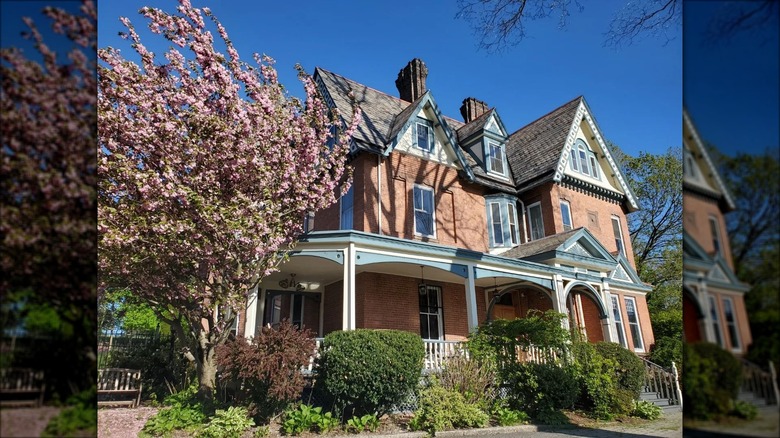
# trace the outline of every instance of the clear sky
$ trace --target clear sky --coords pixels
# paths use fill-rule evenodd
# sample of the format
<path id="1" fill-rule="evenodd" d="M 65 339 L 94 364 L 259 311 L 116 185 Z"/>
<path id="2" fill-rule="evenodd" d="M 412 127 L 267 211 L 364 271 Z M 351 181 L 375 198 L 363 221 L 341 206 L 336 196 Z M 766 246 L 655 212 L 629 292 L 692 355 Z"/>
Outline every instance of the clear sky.
<path id="1" fill-rule="evenodd" d="M 579 95 L 585 96 L 605 136 L 633 156 L 642 151 L 662 153 L 670 146 L 681 146 L 682 42 L 679 32 L 672 32 L 673 41 L 646 39 L 619 51 L 603 47 L 604 36 L 614 14 L 625 3 L 621 1 L 586 3 L 583 13 L 574 10 L 565 29 L 559 31 L 556 18 L 529 23 L 530 38 L 502 53 L 492 55 L 477 49 L 476 40 L 468 22 L 454 18 L 458 10 L 454 2 L 424 2 L 413 0 L 327 2 L 299 1 L 266 2 L 193 0 L 196 7 L 208 6 L 224 25 L 242 57 L 249 61 L 253 52 L 264 53 L 276 59 L 281 82 L 297 97 L 303 94 L 293 67 L 298 62 L 310 73 L 318 66 L 393 95 L 397 95 L 394 82 L 400 69 L 413 58 L 420 57 L 429 68 L 427 85 L 444 114 L 460 120 L 459 108 L 464 97 L 476 97 L 497 109 L 508 130 L 513 132 Z M 118 17 L 127 15 L 139 31 L 146 30 L 147 21 L 136 12 L 145 5 L 172 11 L 178 3 L 173 0 L 127 0 L 99 2 L 99 47 L 118 47 L 128 58 L 134 54 L 128 43 L 116 35 L 123 29 Z M 161 55 L 169 47 L 162 37 L 146 33 L 141 34 L 144 45 Z"/>
<path id="2" fill-rule="evenodd" d="M 715 145 L 724 153 L 732 155 L 738 152 L 761 153 L 768 147 L 773 147 L 776 152 L 780 144 L 780 72 L 778 66 L 780 62 L 780 30 L 777 16 L 769 26 L 735 35 L 731 40 L 714 42 L 707 38 L 707 30 L 714 16 L 725 4 L 720 1 L 687 1 L 684 5 L 684 102 L 703 140 Z"/>

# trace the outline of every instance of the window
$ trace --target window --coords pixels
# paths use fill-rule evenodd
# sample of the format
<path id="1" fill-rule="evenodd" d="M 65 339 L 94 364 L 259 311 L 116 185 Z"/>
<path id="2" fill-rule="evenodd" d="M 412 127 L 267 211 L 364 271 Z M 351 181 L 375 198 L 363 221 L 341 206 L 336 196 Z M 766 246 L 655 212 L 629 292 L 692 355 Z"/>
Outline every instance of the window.
<path id="1" fill-rule="evenodd" d="M 535 240 L 540 239 L 544 237 L 544 228 L 543 224 L 541 207 L 540 203 L 536 203 L 528 206 L 528 212 L 529 220 L 531 231 L 531 240 Z"/>
<path id="2" fill-rule="evenodd" d="M 690 150 L 686 147 L 684 150 L 684 158 L 683 167 L 684 175 L 689 177 L 696 178 L 697 176 L 696 171 L 696 167 L 693 155 Z"/>
<path id="3" fill-rule="evenodd" d="M 423 186 L 415 185 L 413 191 L 414 214 L 415 234 L 432 237 L 435 237 L 434 212 L 434 193 L 432 189 Z"/>
<path id="4" fill-rule="evenodd" d="M 720 236 L 719 227 L 719 223 L 716 217 L 710 216 L 709 218 L 713 247 L 716 254 L 723 255 Z"/>
<path id="5" fill-rule="evenodd" d="M 599 166 L 597 157 L 595 153 L 591 151 L 585 142 L 581 140 L 579 140 L 572 146 L 570 158 L 570 166 L 572 170 L 599 180 L 600 178 Z"/>
<path id="6" fill-rule="evenodd" d="M 291 315 L 290 320 L 293 325 L 299 329 L 301 329 L 303 324 L 303 317 L 304 307 L 303 303 L 304 299 L 304 296 L 300 294 L 295 294 L 292 298 Z"/>
<path id="7" fill-rule="evenodd" d="M 617 249 L 619 253 L 625 255 L 625 250 L 619 218 L 613 216 L 612 221 L 613 231 Z"/>
<path id="8" fill-rule="evenodd" d="M 636 307 L 636 303 L 634 297 L 624 297 L 624 301 L 626 309 L 627 317 L 629 328 L 632 338 L 634 349 L 636 351 L 644 351 L 640 327 Z"/>
<path id="9" fill-rule="evenodd" d="M 560 204 L 563 226 L 564 231 L 571 230 L 573 227 L 571 214 L 570 205 L 567 201 L 561 200 Z"/>
<path id="10" fill-rule="evenodd" d="M 219 306 L 217 309 L 217 320 L 224 319 L 230 319 L 234 314 L 232 309 L 223 306 Z M 237 336 L 239 323 L 240 314 L 235 314 L 235 318 L 234 318 L 232 323 L 228 330 L 233 333 L 233 335 Z"/>
<path id="11" fill-rule="evenodd" d="M 622 318 L 622 313 L 619 305 L 618 296 L 616 295 L 611 295 L 611 299 L 613 311 L 613 315 L 615 322 L 618 339 L 621 346 L 627 347 L 624 328 Z"/>
<path id="12" fill-rule="evenodd" d="M 491 220 L 493 239 L 495 246 L 504 246 L 503 231 L 503 226 L 501 218 L 501 204 L 494 202 L 490 203 L 491 211 Z"/>
<path id="13" fill-rule="evenodd" d="M 426 288 L 426 294 L 419 294 L 420 320 L 420 334 L 423 339 L 442 339 L 442 323 L 441 287 L 428 285 Z"/>
<path id="14" fill-rule="evenodd" d="M 589 152 L 590 166 L 591 166 L 592 176 L 596 179 L 600 179 L 599 168 L 598 162 L 596 156 L 593 152 Z"/>
<path id="15" fill-rule="evenodd" d="M 314 231 L 315 217 L 315 216 L 314 212 L 309 212 L 305 214 L 304 219 L 304 223 L 303 227 L 304 233 L 308 233 L 309 232 Z"/>
<path id="16" fill-rule="evenodd" d="M 587 155 L 587 150 L 583 142 L 578 145 L 580 168 L 581 173 L 586 175 L 590 175 L 590 173 Z"/>
<path id="17" fill-rule="evenodd" d="M 505 174 L 504 167 L 504 152 L 503 145 L 494 142 L 488 141 L 488 157 L 487 161 L 488 165 L 488 171 L 498 173 L 503 175 Z"/>
<path id="18" fill-rule="evenodd" d="M 734 311 L 732 299 L 724 296 L 723 303 L 726 325 L 732 350 L 739 350 L 741 346 L 739 338 L 735 312 Z"/>
<path id="19" fill-rule="evenodd" d="M 519 244 L 517 224 L 517 219 L 515 205 L 512 203 L 507 204 L 508 213 L 510 238 L 513 246 Z"/>
<path id="20" fill-rule="evenodd" d="M 353 229 L 353 208 L 354 202 L 353 189 L 354 185 L 352 185 L 346 193 L 342 195 L 340 205 L 340 229 Z"/>
<path id="21" fill-rule="evenodd" d="M 577 156 L 577 151 L 575 147 L 572 147 L 570 161 L 572 170 L 579 172 L 579 168 Z"/>
<path id="22" fill-rule="evenodd" d="M 429 122 L 425 121 L 426 122 L 416 122 L 416 147 L 424 151 L 429 152 L 433 151 L 434 140 L 433 131 L 432 127 Z"/>
<path id="23" fill-rule="evenodd" d="M 723 345 L 723 340 L 721 335 L 719 319 L 718 315 L 718 311 L 715 298 L 713 296 L 709 296 L 710 312 L 712 323 L 713 331 L 715 336 L 715 340 L 718 345 L 722 347 Z"/>

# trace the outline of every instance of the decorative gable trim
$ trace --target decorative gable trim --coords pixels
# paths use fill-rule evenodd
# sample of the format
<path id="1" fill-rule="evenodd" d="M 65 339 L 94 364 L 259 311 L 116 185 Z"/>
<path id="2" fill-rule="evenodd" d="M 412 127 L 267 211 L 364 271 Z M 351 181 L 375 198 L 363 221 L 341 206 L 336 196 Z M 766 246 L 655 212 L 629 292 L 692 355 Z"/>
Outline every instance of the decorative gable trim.
<path id="1" fill-rule="evenodd" d="M 685 108 L 683 110 L 683 119 L 691 134 L 694 145 L 698 150 L 696 152 L 700 153 L 708 169 L 711 173 L 719 191 L 722 195 L 729 210 L 730 211 L 735 209 L 736 207 L 725 185 L 720 177 L 720 175 L 706 150 L 702 141 Z"/>
<path id="2" fill-rule="evenodd" d="M 616 268 L 613 272 L 611 278 L 620 281 L 625 281 L 639 285 L 644 286 L 645 284 L 630 264 L 627 258 L 623 254 L 619 254 L 615 257 L 618 263 Z M 622 278 L 627 277 L 628 279 Z"/>
<path id="3" fill-rule="evenodd" d="M 621 171 L 614 160 L 605 143 L 595 120 L 592 116 L 583 97 L 581 97 L 575 116 L 571 123 L 564 146 L 558 161 L 553 179 L 556 182 L 560 183 L 563 179 L 565 170 L 571 155 L 571 150 L 576 140 L 581 120 L 585 120 L 595 136 L 595 140 L 598 144 L 602 151 L 623 192 L 629 207 L 629 211 L 635 211 L 640 209 L 633 193 L 626 181 Z"/>
<path id="4" fill-rule="evenodd" d="M 454 132 L 449 126 L 435 102 L 429 90 L 414 103 L 413 103 L 402 112 L 396 116 L 396 120 L 393 121 L 391 129 L 387 136 L 389 142 L 385 145 L 384 152 L 381 154 L 386 157 L 394 150 L 398 143 L 400 134 L 412 127 L 418 120 L 417 114 L 421 111 L 427 109 L 434 114 L 433 127 L 440 127 L 447 139 L 441 143 L 448 143 L 450 148 L 456 157 L 464 173 L 469 181 L 473 181 L 475 177 L 460 149 L 458 146 L 456 136 Z"/>

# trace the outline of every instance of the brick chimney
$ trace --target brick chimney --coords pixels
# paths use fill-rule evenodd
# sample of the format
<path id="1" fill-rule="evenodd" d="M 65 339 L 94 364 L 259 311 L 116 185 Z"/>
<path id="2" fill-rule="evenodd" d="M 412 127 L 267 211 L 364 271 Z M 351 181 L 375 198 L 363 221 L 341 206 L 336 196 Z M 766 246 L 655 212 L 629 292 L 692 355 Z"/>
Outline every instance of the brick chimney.
<path id="1" fill-rule="evenodd" d="M 465 123 L 468 123 L 479 117 L 483 114 L 488 111 L 488 105 L 484 102 L 472 97 L 468 97 L 462 101 L 462 105 L 460 108 L 460 112 L 463 118 Z"/>
<path id="2" fill-rule="evenodd" d="M 416 100 L 426 92 L 426 79 L 428 72 L 427 68 L 424 62 L 418 58 L 413 58 L 404 68 L 400 70 L 397 78 L 395 82 L 397 88 L 399 92 L 399 97 L 405 101 L 412 102 Z"/>

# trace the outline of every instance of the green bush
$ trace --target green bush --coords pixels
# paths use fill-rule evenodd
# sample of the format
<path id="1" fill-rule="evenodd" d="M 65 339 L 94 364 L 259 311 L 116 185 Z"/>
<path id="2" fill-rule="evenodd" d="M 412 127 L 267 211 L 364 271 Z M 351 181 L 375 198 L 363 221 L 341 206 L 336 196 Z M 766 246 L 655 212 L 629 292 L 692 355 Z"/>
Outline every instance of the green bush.
<path id="1" fill-rule="evenodd" d="M 654 420 L 660 417 L 662 413 L 661 408 L 653 403 L 643 400 L 634 401 L 634 407 L 631 416 L 649 420 Z"/>
<path id="2" fill-rule="evenodd" d="M 184 430 L 192 432 L 198 431 L 207 420 L 209 415 L 213 410 L 213 406 L 207 406 L 197 399 L 197 385 L 192 385 L 186 389 L 170 396 L 165 399 L 164 403 L 168 407 L 161 410 L 148 419 L 142 430 L 142 434 L 149 436 L 161 436 L 168 435 L 175 430 Z"/>
<path id="3" fill-rule="evenodd" d="M 750 420 L 754 419 L 757 415 L 758 411 L 756 407 L 750 403 L 740 400 L 736 400 L 733 405 L 730 415 L 739 418 Z"/>
<path id="4" fill-rule="evenodd" d="M 97 433 L 97 420 L 95 411 L 96 401 L 96 386 L 75 395 L 70 397 L 66 402 L 68 407 L 63 410 L 56 416 L 49 421 L 42 435 L 46 437 L 66 437 L 81 434 L 91 435 Z"/>
<path id="5" fill-rule="evenodd" d="M 495 407 L 492 413 L 492 417 L 499 426 L 510 426 L 527 423 L 530 419 L 528 415 L 525 412 L 516 410 L 500 405 Z"/>
<path id="6" fill-rule="evenodd" d="M 244 407 L 238 407 L 232 406 L 225 410 L 217 410 L 207 425 L 198 436 L 205 438 L 240 438 L 244 431 L 255 425 L 254 421 L 248 417 L 248 410 Z"/>
<path id="7" fill-rule="evenodd" d="M 584 343 L 575 343 L 572 347 L 572 352 L 575 359 L 575 366 L 580 388 L 579 404 L 592 416 L 599 419 L 610 420 L 617 416 L 629 415 L 633 408 L 633 402 L 637 391 L 624 388 L 620 383 L 620 378 L 626 375 L 619 370 L 619 365 L 616 360 L 602 355 L 594 344 Z"/>
<path id="8" fill-rule="evenodd" d="M 671 368 L 673 362 L 679 367 L 682 363 L 682 354 L 683 344 L 682 339 L 678 337 L 679 338 L 656 338 L 656 341 L 651 350 L 650 355 L 650 360 L 659 365 L 666 368 Z"/>
<path id="9" fill-rule="evenodd" d="M 627 391 L 633 395 L 633 397 L 638 397 L 642 389 L 644 383 L 646 371 L 643 361 L 634 353 L 616 343 L 610 342 L 599 342 L 594 344 L 596 351 L 600 353 L 602 357 L 613 360 L 615 364 L 615 370 L 617 374 L 617 384 L 619 388 Z"/>
<path id="10" fill-rule="evenodd" d="M 322 407 L 315 407 L 305 404 L 301 404 L 295 407 L 289 408 L 284 412 L 283 417 L 282 430 L 288 435 L 299 435 L 305 432 L 316 432 L 325 433 L 339 426 L 338 418 L 334 417 L 331 412 L 322 413 Z"/>
<path id="11" fill-rule="evenodd" d="M 571 407 L 577 399 L 578 393 L 576 376 L 571 367 L 562 367 L 555 364 L 517 363 L 512 368 L 512 372 L 508 372 L 505 383 L 508 389 L 507 402 L 511 408 L 524 411 L 536 418 L 543 413 Z"/>
<path id="12" fill-rule="evenodd" d="M 394 405 L 405 399 L 417 387 L 423 365 L 424 351 L 423 343 L 419 335 L 413 333 L 393 330 L 359 330 L 333 332 L 324 338 L 321 354 L 316 363 L 317 388 L 332 398 L 335 408 L 343 414 L 348 412 L 352 415 L 384 414 Z"/>
<path id="13" fill-rule="evenodd" d="M 728 414 L 738 393 L 741 382 L 741 366 L 738 359 L 715 344 L 707 343 L 684 344 L 684 357 L 682 375 L 683 397 L 683 412 L 686 417 L 707 420 L 724 416 Z"/>
<path id="14" fill-rule="evenodd" d="M 497 398 L 496 375 L 494 367 L 491 363 L 467 358 L 463 356 L 457 356 L 447 360 L 439 377 L 439 381 L 444 388 L 460 392 L 468 404 L 475 405 L 484 411 L 489 411 Z"/>
<path id="15" fill-rule="evenodd" d="M 435 382 L 421 392 L 418 409 L 410 422 L 410 427 L 414 430 L 423 430 L 432 435 L 439 431 L 457 428 L 468 428 L 483 427 L 488 424 L 489 416 L 484 412 L 475 406 L 467 404 L 460 392 L 446 389 Z"/>
<path id="16" fill-rule="evenodd" d="M 380 424 L 378 417 L 374 414 L 368 414 L 361 416 L 356 416 L 348 420 L 346 424 L 347 430 L 354 433 L 360 433 L 366 430 L 371 432 L 375 432 L 379 428 Z"/>

